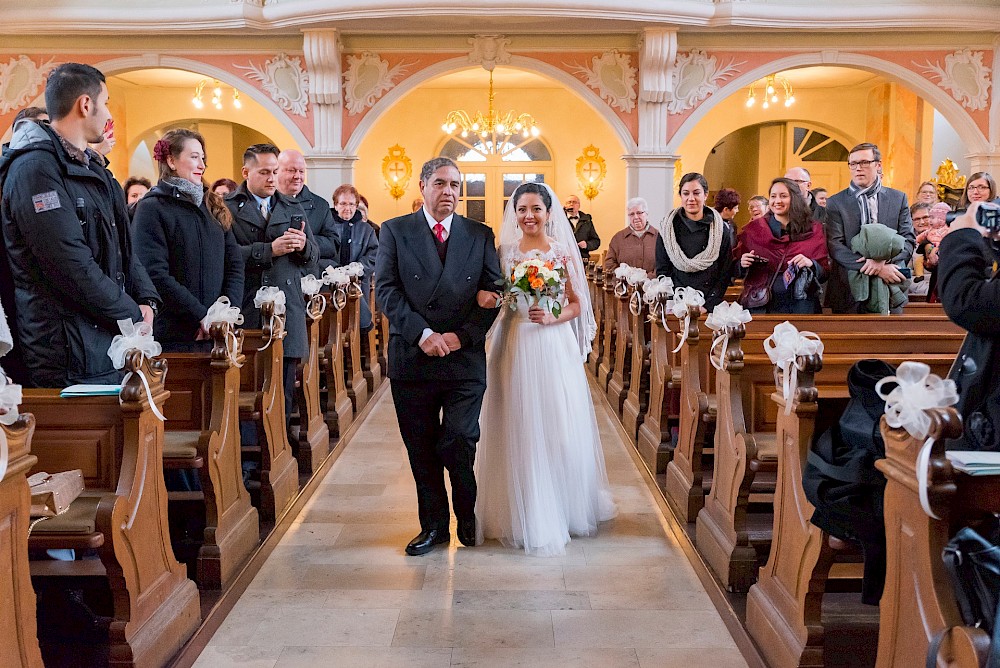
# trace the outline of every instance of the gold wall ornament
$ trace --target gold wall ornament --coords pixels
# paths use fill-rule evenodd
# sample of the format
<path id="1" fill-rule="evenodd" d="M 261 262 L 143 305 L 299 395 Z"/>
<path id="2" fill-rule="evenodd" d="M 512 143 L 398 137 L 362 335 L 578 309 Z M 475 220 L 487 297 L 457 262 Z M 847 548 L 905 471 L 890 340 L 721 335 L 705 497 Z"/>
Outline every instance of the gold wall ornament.
<path id="1" fill-rule="evenodd" d="M 382 172 L 386 188 L 395 200 L 399 200 L 407 190 L 412 173 L 412 161 L 405 153 L 405 149 L 398 144 L 388 148 L 388 152 L 382 162 Z"/>
<path id="2" fill-rule="evenodd" d="M 585 197 L 589 200 L 593 200 L 603 187 L 603 183 L 607 173 L 605 160 L 600 155 L 600 150 L 592 144 L 583 149 L 582 155 L 576 159 L 576 173 L 579 185 Z"/>
<path id="3" fill-rule="evenodd" d="M 964 190 L 966 183 L 966 177 L 960 174 L 958 168 L 950 158 L 946 158 L 939 166 L 936 172 L 936 182 L 940 190 L 941 186 Z"/>

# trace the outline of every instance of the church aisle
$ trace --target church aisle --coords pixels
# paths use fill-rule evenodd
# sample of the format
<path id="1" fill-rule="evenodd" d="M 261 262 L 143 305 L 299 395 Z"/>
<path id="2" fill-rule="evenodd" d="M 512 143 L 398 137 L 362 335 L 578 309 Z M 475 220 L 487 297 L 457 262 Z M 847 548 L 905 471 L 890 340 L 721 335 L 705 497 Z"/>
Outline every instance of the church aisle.
<path id="1" fill-rule="evenodd" d="M 573 538 L 564 557 L 537 558 L 492 542 L 475 548 L 462 547 L 452 533 L 452 544 L 421 557 L 406 557 L 402 547 L 419 531 L 414 486 L 396 425 L 390 393 L 385 391 L 376 406 L 196 663 L 199 668 L 234 666 L 285 668 L 312 666 L 403 668 L 542 666 L 663 668 L 734 667 L 746 665 L 695 573 L 674 540 L 601 400 L 596 405 L 609 476 L 620 516 L 602 526 L 596 538 Z"/>

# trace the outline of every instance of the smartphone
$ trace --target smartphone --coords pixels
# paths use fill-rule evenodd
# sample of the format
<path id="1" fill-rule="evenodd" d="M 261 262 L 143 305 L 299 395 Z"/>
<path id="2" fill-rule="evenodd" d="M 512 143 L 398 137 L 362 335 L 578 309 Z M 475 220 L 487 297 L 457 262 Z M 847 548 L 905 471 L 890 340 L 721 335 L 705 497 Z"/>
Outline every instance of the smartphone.
<path id="1" fill-rule="evenodd" d="M 301 229 L 305 218 L 301 215 L 295 214 L 290 217 L 290 226 L 296 228 Z"/>

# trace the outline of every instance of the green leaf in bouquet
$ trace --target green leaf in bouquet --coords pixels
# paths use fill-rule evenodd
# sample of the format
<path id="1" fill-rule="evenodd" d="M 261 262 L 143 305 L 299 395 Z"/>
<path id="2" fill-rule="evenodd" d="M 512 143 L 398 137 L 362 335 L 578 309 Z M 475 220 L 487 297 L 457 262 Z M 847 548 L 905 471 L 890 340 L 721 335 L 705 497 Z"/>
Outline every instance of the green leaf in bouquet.
<path id="1" fill-rule="evenodd" d="M 554 302 L 551 311 L 553 316 L 557 318 L 561 315 L 562 309 L 560 302 Z"/>

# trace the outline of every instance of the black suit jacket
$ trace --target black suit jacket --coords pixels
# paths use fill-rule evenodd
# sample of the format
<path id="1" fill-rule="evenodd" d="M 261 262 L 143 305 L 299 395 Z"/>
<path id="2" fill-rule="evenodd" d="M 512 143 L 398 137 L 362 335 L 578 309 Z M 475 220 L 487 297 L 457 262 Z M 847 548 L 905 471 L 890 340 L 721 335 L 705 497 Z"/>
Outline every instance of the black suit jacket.
<path id="1" fill-rule="evenodd" d="M 597 249 L 600 245 L 601 241 L 599 236 L 596 231 L 591 215 L 581 211 L 578 212 L 579 218 L 574 230 L 574 234 L 577 242 L 585 241 L 587 243 L 586 248 L 580 248 L 581 255 L 584 259 L 589 258 L 590 252 Z"/>
<path id="2" fill-rule="evenodd" d="M 382 223 L 375 271 L 377 303 L 390 321 L 387 377 L 398 380 L 486 380 L 485 335 L 498 313 L 496 309 L 482 309 L 476 303 L 476 293 L 480 290 L 497 291 L 501 273 L 492 230 L 484 224 L 454 214 L 444 264 L 439 258 L 432 234 L 422 210 Z M 425 328 L 441 333 L 455 332 L 462 344 L 460 349 L 444 357 L 429 357 L 418 346 Z"/>
<path id="3" fill-rule="evenodd" d="M 835 313 L 849 313 L 857 311 L 857 303 L 854 299 L 847 281 L 847 270 L 860 268 L 863 264 L 857 261 L 862 257 L 851 249 L 851 241 L 861 230 L 861 210 L 857 199 L 847 188 L 828 198 L 826 230 L 829 254 L 831 258 L 831 273 L 827 290 L 828 304 Z M 915 246 L 915 237 L 906 194 L 899 190 L 883 187 L 878 197 L 878 223 L 883 224 L 899 233 L 905 240 L 904 250 L 891 261 L 899 267 L 905 267 L 910 261 Z"/>

